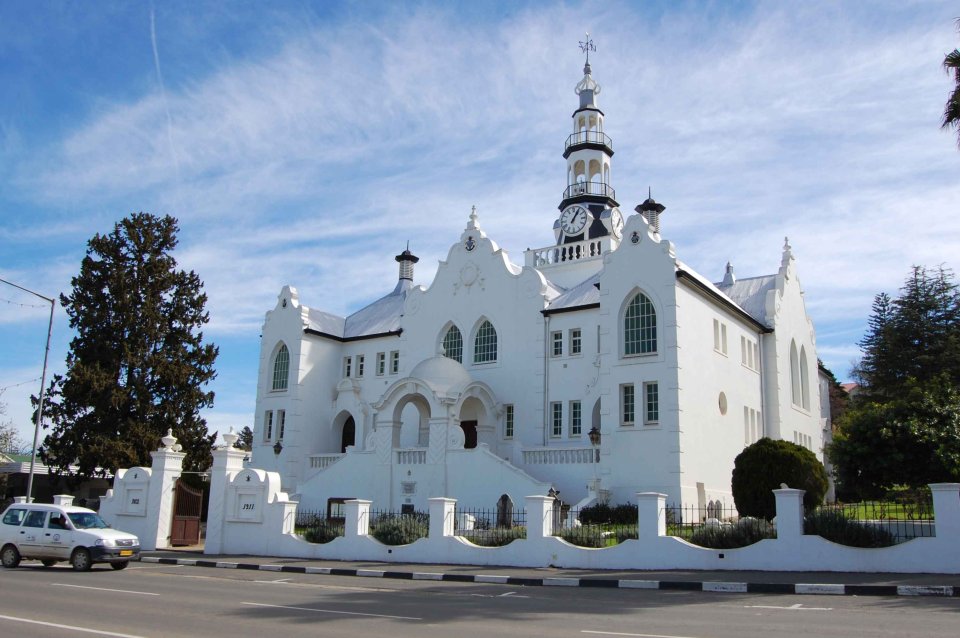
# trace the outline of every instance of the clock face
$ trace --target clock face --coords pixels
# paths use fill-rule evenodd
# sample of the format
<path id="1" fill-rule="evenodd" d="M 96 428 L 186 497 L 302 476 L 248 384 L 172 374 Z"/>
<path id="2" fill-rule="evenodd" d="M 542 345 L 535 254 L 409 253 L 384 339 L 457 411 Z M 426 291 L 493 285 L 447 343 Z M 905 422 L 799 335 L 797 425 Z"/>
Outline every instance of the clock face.
<path id="1" fill-rule="evenodd" d="M 612 232 L 616 237 L 620 237 L 624 224 L 623 217 L 619 210 L 615 209 L 611 213 Z"/>
<path id="2" fill-rule="evenodd" d="M 569 207 L 562 212 L 560 219 L 560 227 L 567 236 L 576 235 L 583 231 L 587 223 L 589 216 L 588 210 L 580 206 L 575 205 Z"/>

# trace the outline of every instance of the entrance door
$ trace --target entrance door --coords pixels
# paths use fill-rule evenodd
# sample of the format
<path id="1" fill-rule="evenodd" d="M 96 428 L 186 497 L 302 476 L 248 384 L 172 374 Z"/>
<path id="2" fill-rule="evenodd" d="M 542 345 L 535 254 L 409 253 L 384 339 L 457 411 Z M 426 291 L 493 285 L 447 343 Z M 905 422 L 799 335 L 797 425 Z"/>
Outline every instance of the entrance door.
<path id="1" fill-rule="evenodd" d="M 460 426 L 463 431 L 465 439 L 464 445 L 464 449 L 472 449 L 477 447 L 477 420 L 469 420 L 467 421 L 461 421 Z"/>
<path id="2" fill-rule="evenodd" d="M 351 415 L 344 424 L 342 429 L 341 446 L 341 453 L 345 453 L 347 447 L 355 445 L 355 423 L 354 419 Z"/>
<path id="3" fill-rule="evenodd" d="M 200 523 L 203 497 L 202 490 L 192 488 L 180 479 L 175 485 L 174 512 L 171 533 L 171 546 L 198 545 L 200 536 Z"/>

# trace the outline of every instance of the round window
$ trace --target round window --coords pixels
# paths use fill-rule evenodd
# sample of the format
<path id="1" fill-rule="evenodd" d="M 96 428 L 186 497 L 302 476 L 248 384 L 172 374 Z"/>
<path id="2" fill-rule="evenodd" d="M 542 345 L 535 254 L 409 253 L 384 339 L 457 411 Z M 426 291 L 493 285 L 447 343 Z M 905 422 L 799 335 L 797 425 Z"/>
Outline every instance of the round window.
<path id="1" fill-rule="evenodd" d="M 726 396 L 724 392 L 720 392 L 718 402 L 721 415 L 726 415 L 728 406 L 727 404 L 727 400 Z"/>

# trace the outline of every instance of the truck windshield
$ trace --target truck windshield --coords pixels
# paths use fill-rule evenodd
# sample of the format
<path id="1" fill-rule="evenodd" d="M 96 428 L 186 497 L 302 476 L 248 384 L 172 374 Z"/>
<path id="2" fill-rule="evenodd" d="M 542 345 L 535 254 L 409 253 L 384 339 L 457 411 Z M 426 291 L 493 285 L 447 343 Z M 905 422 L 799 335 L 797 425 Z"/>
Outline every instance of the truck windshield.
<path id="1" fill-rule="evenodd" d="M 100 518 L 98 514 L 90 512 L 75 512 L 67 514 L 76 529 L 107 528 L 110 527 Z"/>

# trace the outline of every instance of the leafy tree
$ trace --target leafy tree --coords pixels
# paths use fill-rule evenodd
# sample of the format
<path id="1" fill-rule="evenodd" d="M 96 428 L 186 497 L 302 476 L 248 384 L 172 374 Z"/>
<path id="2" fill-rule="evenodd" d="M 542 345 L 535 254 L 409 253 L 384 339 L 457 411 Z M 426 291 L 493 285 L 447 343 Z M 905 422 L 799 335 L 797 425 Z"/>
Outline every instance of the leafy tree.
<path id="1" fill-rule="evenodd" d="M 25 446 L 11 420 L 0 420 L 0 453 L 7 454 L 21 454 Z M 0 419 L 6 415 L 6 403 L 0 401 Z M 0 390 L 0 395 L 2 395 L 2 390 Z"/>
<path id="2" fill-rule="evenodd" d="M 924 383 L 945 375 L 954 386 L 960 385 L 960 298 L 952 271 L 941 266 L 934 271 L 916 265 L 902 287 L 898 298 L 892 300 L 883 292 L 875 298 L 866 336 L 859 343 L 864 352 L 863 358 L 855 370 L 865 400 L 892 400 L 898 397 L 909 378 Z"/>
<path id="3" fill-rule="evenodd" d="M 821 504 L 828 487 L 827 475 L 823 465 L 810 450 L 794 443 L 765 437 L 747 447 L 736 457 L 732 478 L 732 492 L 738 513 L 742 516 L 751 516 L 768 520 L 776 516 L 774 489 L 779 489 L 784 482 L 789 487 L 805 490 L 804 505 L 809 509 Z"/>
<path id="4" fill-rule="evenodd" d="M 245 426 L 239 434 L 239 438 L 237 444 L 238 448 L 248 452 L 252 451 L 253 443 L 253 431 L 249 426 Z"/>
<path id="5" fill-rule="evenodd" d="M 205 342 L 200 328 L 209 321 L 202 284 L 196 273 L 179 270 L 171 253 L 177 245 L 177 220 L 138 212 L 120 221 L 109 235 L 95 235 L 90 241 L 78 275 L 72 279 L 72 294 L 59 297 L 76 335 L 70 343 L 66 375 L 56 375 L 50 384 L 49 399 L 44 408 L 53 432 L 46 436 L 40 453 L 45 463 L 59 475 L 76 462 L 79 477 L 97 476 L 121 467 L 150 464 L 149 452 L 157 448 L 161 437 L 171 428 L 186 453 L 185 469 L 202 470 L 210 464 L 210 451 L 216 434 L 208 435 L 205 421 L 198 412 L 213 403 L 214 394 L 202 388 L 215 377 L 214 363 L 219 349 Z"/>
<path id="6" fill-rule="evenodd" d="M 876 297 L 866 336 L 859 342 L 865 354 L 855 371 L 862 388 L 846 413 L 835 421 L 834 441 L 827 451 L 837 471 L 838 491 L 843 498 L 873 497 L 896 485 L 921 486 L 929 482 L 956 480 L 960 455 L 960 429 L 958 425 L 960 378 L 960 295 L 952 272 L 942 266 L 935 270 L 914 266 L 895 300 L 882 293 Z"/>
<path id="7" fill-rule="evenodd" d="M 900 396 L 890 401 L 870 400 L 856 403 L 841 419 L 828 452 L 837 470 L 838 486 L 844 499 L 866 499 L 878 497 L 886 490 L 899 484 L 917 487 L 933 482 L 960 481 L 960 393 L 945 375 L 935 380 L 921 383 L 911 378 L 905 383 Z"/>
<path id="8" fill-rule="evenodd" d="M 952 128 L 958 130 L 958 144 L 960 144 L 960 49 L 955 49 L 946 55 L 943 64 L 944 69 L 948 75 L 952 75 L 956 85 L 952 90 L 947 100 L 944 111 L 942 123 L 942 128 L 947 129 Z M 958 30 L 960 30 L 960 19 L 957 20 Z"/>

